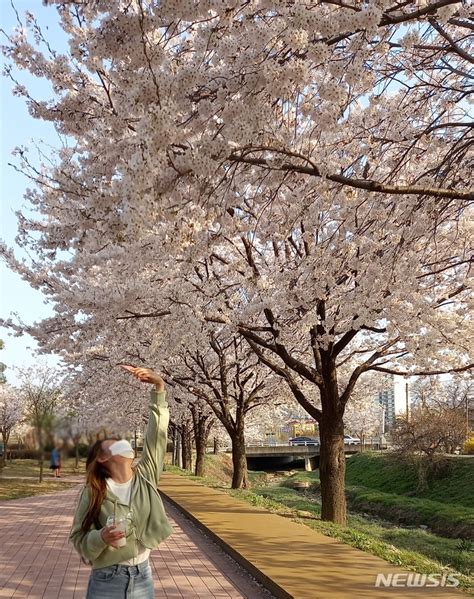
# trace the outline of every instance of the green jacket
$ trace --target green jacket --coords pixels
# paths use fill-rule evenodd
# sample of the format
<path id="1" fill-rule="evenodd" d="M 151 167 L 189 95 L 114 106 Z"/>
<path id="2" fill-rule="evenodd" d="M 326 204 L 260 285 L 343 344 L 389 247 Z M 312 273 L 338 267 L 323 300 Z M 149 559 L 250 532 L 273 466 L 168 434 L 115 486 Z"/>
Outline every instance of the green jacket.
<path id="1" fill-rule="evenodd" d="M 156 392 L 155 388 L 151 392 L 149 423 L 147 427 L 142 457 L 136 467 L 132 484 L 130 506 L 124 505 L 109 489 L 102 505 L 97 524 L 84 535 L 81 529 L 81 524 L 89 506 L 89 490 L 87 486 L 82 490 L 76 510 L 70 534 L 70 538 L 79 554 L 91 562 L 93 569 L 106 567 L 138 556 L 138 542 L 151 549 L 155 548 L 173 532 L 165 513 L 161 499 L 157 490 L 157 486 L 163 464 L 167 441 L 167 430 L 169 419 L 169 411 L 164 392 Z M 119 548 L 114 548 L 106 544 L 102 539 L 99 526 L 105 526 L 107 517 L 114 514 L 114 504 L 117 518 L 126 516 L 127 520 L 126 546 Z"/>

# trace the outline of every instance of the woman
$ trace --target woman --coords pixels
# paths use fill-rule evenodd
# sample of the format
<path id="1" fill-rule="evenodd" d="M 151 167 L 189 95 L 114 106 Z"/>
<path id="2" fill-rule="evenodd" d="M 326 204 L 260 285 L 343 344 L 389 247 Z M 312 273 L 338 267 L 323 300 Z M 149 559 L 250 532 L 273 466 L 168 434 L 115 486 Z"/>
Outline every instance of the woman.
<path id="1" fill-rule="evenodd" d="M 152 599 L 154 595 L 152 574 L 148 559 L 151 550 L 172 533 L 157 487 L 166 449 L 169 412 L 165 397 L 165 389 L 163 379 L 151 370 L 144 368 L 123 366 L 141 381 L 154 384 L 155 388 L 151 391 L 150 412 L 142 456 L 136 468 L 132 469 L 134 452 L 127 440 L 108 439 L 96 442 L 91 449 L 87 460 L 86 485 L 81 494 L 74 518 L 70 538 L 79 554 L 92 565 L 86 599 Z M 109 522 L 112 518 L 117 526 Z"/>

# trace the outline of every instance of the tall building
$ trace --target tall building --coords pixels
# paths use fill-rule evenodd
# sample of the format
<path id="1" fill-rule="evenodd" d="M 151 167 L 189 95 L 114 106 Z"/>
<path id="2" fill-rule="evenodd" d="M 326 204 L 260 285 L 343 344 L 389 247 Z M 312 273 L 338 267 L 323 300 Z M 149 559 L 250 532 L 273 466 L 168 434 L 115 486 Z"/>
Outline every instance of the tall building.
<path id="1" fill-rule="evenodd" d="M 397 375 L 388 375 L 383 388 L 378 393 L 378 400 L 384 409 L 384 418 L 385 432 L 390 430 L 394 426 L 396 418 L 401 416 L 405 416 L 410 410 L 411 401 L 409 383 L 407 378 Z"/>

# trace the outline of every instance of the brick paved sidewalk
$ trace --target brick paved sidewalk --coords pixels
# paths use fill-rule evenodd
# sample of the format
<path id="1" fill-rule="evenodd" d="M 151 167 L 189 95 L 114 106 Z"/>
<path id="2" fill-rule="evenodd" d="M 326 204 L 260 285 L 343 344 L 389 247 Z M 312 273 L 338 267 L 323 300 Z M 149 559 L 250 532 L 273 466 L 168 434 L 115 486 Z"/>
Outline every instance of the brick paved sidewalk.
<path id="1" fill-rule="evenodd" d="M 0 598 L 31 599 L 84 599 L 90 568 L 82 564 L 72 545 L 67 541 L 78 491 L 77 487 L 58 493 L 0 502 Z M 193 531 L 180 514 L 170 507 L 167 511 L 175 531 L 173 535 L 152 553 L 156 597 L 170 599 L 218 598 L 226 599 L 257 598 L 267 596 L 241 574 L 231 575 L 236 565 L 221 554 L 199 533 Z"/>

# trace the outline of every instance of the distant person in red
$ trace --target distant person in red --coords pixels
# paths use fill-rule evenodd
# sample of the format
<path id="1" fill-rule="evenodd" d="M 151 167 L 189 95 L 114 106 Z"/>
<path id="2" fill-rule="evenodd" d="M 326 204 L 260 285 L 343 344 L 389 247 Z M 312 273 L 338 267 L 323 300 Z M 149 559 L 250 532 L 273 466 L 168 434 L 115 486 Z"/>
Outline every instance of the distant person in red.
<path id="1" fill-rule="evenodd" d="M 58 478 L 60 477 L 61 461 L 61 455 L 58 446 L 55 446 L 51 453 L 50 464 L 50 468 L 52 471 L 52 476 Z"/>

